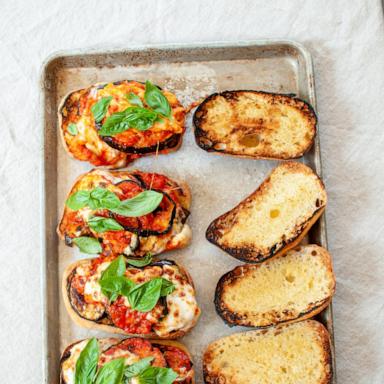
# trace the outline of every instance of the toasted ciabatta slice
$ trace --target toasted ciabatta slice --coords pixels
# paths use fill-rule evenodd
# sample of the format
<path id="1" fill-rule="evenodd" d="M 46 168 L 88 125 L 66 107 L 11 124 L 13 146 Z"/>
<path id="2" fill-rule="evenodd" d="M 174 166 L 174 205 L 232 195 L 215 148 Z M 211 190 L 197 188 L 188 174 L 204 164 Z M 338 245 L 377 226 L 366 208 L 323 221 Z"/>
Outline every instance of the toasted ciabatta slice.
<path id="1" fill-rule="evenodd" d="M 319 178 L 309 167 L 297 162 L 286 162 L 274 169 L 265 181 L 261 184 L 257 190 L 241 202 L 234 208 L 213 221 L 209 226 L 206 232 L 207 239 L 234 257 L 247 262 L 261 262 L 271 257 L 283 254 L 298 244 L 323 212 L 327 201 L 326 191 L 322 182 Z"/>
<path id="2" fill-rule="evenodd" d="M 265 330 L 257 330 L 234 334 L 220 339 L 210 344 L 204 353 L 203 362 L 204 379 L 206 384 L 216 384 L 220 383 L 235 384 L 255 383 L 260 384 L 331 384 L 332 375 L 330 337 L 324 326 L 319 322 L 312 320 L 307 320 L 295 324 L 283 325 Z"/>
<path id="3" fill-rule="evenodd" d="M 191 198 L 190 191 L 186 183 L 176 181 L 164 175 L 153 173 L 142 172 L 138 170 L 122 171 L 110 171 L 97 169 L 80 176 L 76 181 L 68 195 L 62 218 L 57 230 L 60 238 L 64 240 L 67 245 L 72 246 L 79 237 L 88 237 L 98 239 L 104 255 L 115 255 L 124 254 L 128 256 L 139 257 L 145 256 L 148 252 L 154 255 L 167 251 L 184 247 L 189 244 L 191 237 L 191 229 L 186 223 L 189 213 Z M 108 198 L 119 199 L 122 204 L 128 200 L 134 198 L 140 194 L 150 190 L 163 194 L 163 198 L 159 206 L 153 211 L 142 216 L 131 216 L 113 211 L 108 202 Z M 103 218 L 115 221 L 115 226 L 100 229 L 98 225 L 89 225 L 96 216 L 98 221 Z M 91 193 L 91 198 L 83 203 L 82 194 Z M 96 207 L 92 201 L 96 201 Z M 106 197 L 101 195 L 105 193 Z M 104 203 L 107 208 L 103 207 Z"/>
<path id="4" fill-rule="evenodd" d="M 204 100 L 194 113 L 195 138 L 198 145 L 203 149 L 210 152 L 257 159 L 279 159 L 283 160 L 301 157 L 312 146 L 316 131 L 317 120 L 313 108 L 303 100 L 288 95 L 246 90 L 237 90 L 213 94 Z"/>
<path id="5" fill-rule="evenodd" d="M 262 328 L 283 323 L 300 321 L 314 316 L 328 306 L 335 291 L 335 279 L 333 271 L 331 257 L 327 250 L 317 245 L 305 245 L 297 248 L 280 257 L 271 259 L 261 264 L 251 264 L 239 266 L 222 276 L 216 288 L 215 299 L 216 310 L 226 323 L 230 325 L 238 325 Z"/>
<path id="6" fill-rule="evenodd" d="M 183 267 L 170 260 L 161 260 L 142 267 L 134 267 L 125 262 L 125 271 L 122 276 L 130 280 L 130 284 L 137 287 L 141 284 L 149 282 L 155 279 L 165 279 L 168 284 L 173 286 L 172 290 L 158 297 L 151 308 L 140 310 L 140 302 L 151 300 L 147 295 L 153 295 L 152 288 L 148 287 L 143 291 L 137 294 L 134 300 L 140 300 L 136 304 L 139 309 L 132 309 L 130 299 L 119 292 L 113 299 L 105 294 L 100 283 L 104 273 L 110 265 L 113 272 L 120 261 L 122 263 L 122 258 L 117 259 L 101 257 L 92 259 L 83 259 L 68 266 L 64 273 L 62 283 L 62 293 L 66 309 L 73 321 L 79 326 L 111 333 L 150 338 L 161 338 L 174 339 L 184 336 L 196 323 L 200 314 L 200 310 L 197 304 L 193 282 L 190 276 Z M 118 285 L 121 277 L 110 277 L 111 273 L 108 269 L 109 280 L 114 280 Z M 108 286 L 116 284 L 110 281 Z"/>
<path id="7" fill-rule="evenodd" d="M 101 166 L 109 168 L 118 168 L 123 167 L 137 158 L 151 154 L 166 153 L 177 150 L 181 144 L 185 128 L 185 110 L 173 93 L 165 90 L 161 91 L 151 84 L 149 91 L 152 95 L 149 100 L 146 96 L 148 89 L 148 85 L 135 81 L 123 80 L 111 83 L 98 83 L 87 88 L 74 91 L 65 96 L 60 104 L 58 116 L 61 135 L 65 149 L 73 157 L 79 160 L 87 161 L 96 166 Z M 96 104 L 104 102 L 99 108 L 95 109 Z M 109 125 L 108 133 L 104 132 Z M 153 108 L 148 105 L 148 99 Z M 162 113 L 156 115 L 157 110 Z M 150 127 L 144 126 L 151 123 Z M 164 104 L 168 104 L 168 110 Z M 157 95 L 153 96 L 154 91 Z"/>
<path id="8" fill-rule="evenodd" d="M 126 367 L 139 362 L 146 358 L 153 358 L 149 366 L 172 369 L 174 376 L 177 376 L 173 383 L 182 384 L 195 384 L 194 370 L 191 355 L 184 345 L 175 341 L 158 340 L 154 341 L 138 338 L 121 339 L 113 338 L 106 338 L 104 339 L 97 339 L 96 349 L 99 353 L 97 368 L 98 372 L 104 364 L 116 359 L 124 358 Z M 75 384 L 76 364 L 79 359 L 81 353 L 92 339 L 84 339 L 76 342 L 68 346 L 64 351 L 61 357 L 60 364 L 60 384 Z M 137 382 L 137 376 L 133 377 L 130 382 Z M 88 363 L 92 361 L 92 355 L 87 361 Z M 109 372 L 110 377 L 113 377 L 113 372 Z M 138 371 L 138 375 L 143 372 Z"/>

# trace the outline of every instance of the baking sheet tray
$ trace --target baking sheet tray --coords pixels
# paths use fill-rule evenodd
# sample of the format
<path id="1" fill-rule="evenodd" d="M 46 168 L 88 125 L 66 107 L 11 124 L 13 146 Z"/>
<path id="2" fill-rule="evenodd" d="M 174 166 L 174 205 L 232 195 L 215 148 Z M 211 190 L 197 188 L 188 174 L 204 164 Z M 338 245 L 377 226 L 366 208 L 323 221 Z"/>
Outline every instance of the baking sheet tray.
<path id="1" fill-rule="evenodd" d="M 42 95 L 44 130 L 42 245 L 43 252 L 44 348 L 44 383 L 58 383 L 60 352 L 70 343 L 81 338 L 107 335 L 101 333 L 80 328 L 71 321 L 65 310 L 60 293 L 61 275 L 66 265 L 82 257 L 77 249 L 66 247 L 63 242 L 59 242 L 55 230 L 62 210 L 66 195 L 77 176 L 91 169 L 90 165 L 70 158 L 65 152 L 60 140 L 56 113 L 59 101 L 69 91 L 85 87 L 97 82 L 108 82 L 124 79 L 149 80 L 175 93 L 185 106 L 213 92 L 235 89 L 251 89 L 295 94 L 307 101 L 316 109 L 314 82 L 311 57 L 304 47 L 292 41 L 266 41 L 235 43 L 213 43 L 201 45 L 172 45 L 152 47 L 136 47 L 128 50 L 97 52 L 74 52 L 55 55 L 46 62 L 42 75 Z M 196 382 L 202 384 L 201 360 L 203 351 L 208 343 L 220 337 L 247 329 L 240 327 L 228 328 L 214 310 L 213 300 L 216 283 L 223 274 L 241 263 L 214 246 L 205 239 L 205 231 L 211 220 L 231 208 L 254 190 L 277 163 L 273 161 L 260 161 L 212 155 L 198 148 L 194 141 L 190 114 L 187 120 L 187 130 L 181 150 L 171 154 L 140 159 L 129 167 L 166 174 L 172 177 L 186 180 L 191 187 L 193 200 L 192 211 L 189 221 L 193 231 L 193 242 L 188 248 L 165 254 L 160 257 L 173 259 L 184 265 L 193 277 L 202 314 L 197 326 L 182 340 L 192 353 L 197 373 Z M 306 240 L 327 247 L 325 220 L 324 215 L 311 230 Z M 321 177 L 321 166 L 319 140 L 317 136 L 314 147 L 301 160 L 312 167 Z M 330 306 L 317 317 L 327 326 L 333 340 L 332 307 Z M 334 352 L 333 357 L 334 384 L 336 380 Z"/>

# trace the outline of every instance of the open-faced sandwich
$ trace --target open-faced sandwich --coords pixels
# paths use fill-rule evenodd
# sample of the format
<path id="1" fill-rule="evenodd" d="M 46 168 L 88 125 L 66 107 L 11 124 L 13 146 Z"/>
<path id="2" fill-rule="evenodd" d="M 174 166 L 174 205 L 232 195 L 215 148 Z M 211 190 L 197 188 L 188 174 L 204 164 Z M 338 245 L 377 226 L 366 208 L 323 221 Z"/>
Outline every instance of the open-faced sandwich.
<path id="1" fill-rule="evenodd" d="M 59 107 L 59 123 L 64 145 L 69 154 L 78 160 L 87 161 L 96 166 L 115 168 L 123 167 L 128 163 L 139 157 L 156 153 L 165 153 L 176 150 L 181 144 L 184 131 L 185 115 L 185 110 L 173 93 L 160 89 L 148 81 L 144 84 L 136 81 L 123 80 L 118 82 L 98 84 L 72 92 L 64 98 Z"/>
<path id="2" fill-rule="evenodd" d="M 195 384 L 193 365 L 190 354 L 183 344 L 173 341 L 151 341 L 139 338 L 119 339 L 113 338 L 97 339 L 93 338 L 79 341 L 68 346 L 63 352 L 60 363 L 60 384 L 136 384 L 140 383 L 167 384 Z"/>
<path id="3" fill-rule="evenodd" d="M 294 162 L 285 162 L 276 167 L 258 189 L 233 208 L 216 219 L 210 224 L 206 232 L 207 239 L 234 257 L 247 262 L 262 262 L 269 258 L 284 254 L 290 249 L 298 245 L 308 231 L 321 215 L 325 209 L 327 198 L 325 188 L 321 180 L 312 169 L 302 163 Z"/>
<path id="4" fill-rule="evenodd" d="M 299 384 L 330 384 L 332 380 L 331 347 L 329 333 L 321 323 L 313 320 L 306 320 L 295 324 L 283 325 L 263 330 L 258 330 L 232 334 L 215 341 L 208 346 L 204 354 L 203 361 L 204 380 L 206 384 Z"/>
<path id="5" fill-rule="evenodd" d="M 195 138 L 198 145 L 203 149 L 210 152 L 257 159 L 279 159 L 283 160 L 301 157 L 312 146 L 316 131 L 317 118 L 314 111 L 310 105 L 301 99 L 288 95 L 247 90 L 237 90 L 213 94 L 205 99 L 195 111 L 193 119 L 195 130 Z"/>
<path id="6" fill-rule="evenodd" d="M 69 193 L 63 215 L 57 230 L 60 238 L 64 239 L 67 245 L 77 245 L 82 252 L 90 254 L 116 255 L 123 254 L 128 256 L 143 257 L 148 253 L 155 255 L 165 251 L 185 247 L 191 239 L 191 231 L 189 226 L 185 223 L 189 213 L 191 198 L 188 186 L 184 183 L 177 182 L 163 175 L 138 171 L 107 171 L 98 169 L 89 172 L 79 177 Z"/>
<path id="7" fill-rule="evenodd" d="M 193 283 L 191 278 L 183 268 L 172 261 L 164 260 L 151 263 L 151 260 L 125 260 L 122 255 L 114 259 L 106 257 L 80 260 L 71 265 L 65 270 L 62 283 L 62 290 L 65 306 L 72 319 L 80 326 L 102 331 L 154 338 L 177 338 L 182 336 L 196 324 L 200 311 L 196 301 Z"/>
<path id="8" fill-rule="evenodd" d="M 333 272 L 331 256 L 326 249 L 316 245 L 306 245 L 298 247 L 279 257 L 270 259 L 260 264 L 247 264 L 239 266 L 222 276 L 216 288 L 215 300 L 216 310 L 227 324 L 263 328 L 283 323 L 300 321 L 314 316 L 320 312 L 329 305 L 335 290 L 335 277 Z"/>

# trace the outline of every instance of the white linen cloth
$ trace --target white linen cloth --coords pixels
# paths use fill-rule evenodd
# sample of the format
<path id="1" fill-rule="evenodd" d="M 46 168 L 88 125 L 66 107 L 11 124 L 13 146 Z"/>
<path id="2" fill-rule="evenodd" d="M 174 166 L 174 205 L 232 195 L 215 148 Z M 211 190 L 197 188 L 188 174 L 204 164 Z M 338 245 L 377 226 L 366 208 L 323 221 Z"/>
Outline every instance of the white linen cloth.
<path id="1" fill-rule="evenodd" d="M 0 383 L 38 384 L 42 382 L 42 306 L 40 294 L 41 275 L 40 212 L 40 191 L 39 170 L 42 154 L 39 80 L 42 63 L 46 57 L 56 51 L 95 47 L 106 48 L 155 43 L 253 40 L 259 38 L 280 38 L 293 39 L 304 44 L 311 52 L 314 60 L 324 178 L 329 196 L 327 215 L 329 249 L 333 256 L 337 279 L 337 291 L 334 304 L 338 383 L 343 384 L 384 384 L 384 194 L 383 150 L 384 146 L 384 27 L 380 0 L 236 1 L 171 0 L 167 1 L 87 1 L 1 0 L 0 51 L 0 185 L 2 254 L 0 272 L 0 311 L 1 315 L 0 338 Z"/>

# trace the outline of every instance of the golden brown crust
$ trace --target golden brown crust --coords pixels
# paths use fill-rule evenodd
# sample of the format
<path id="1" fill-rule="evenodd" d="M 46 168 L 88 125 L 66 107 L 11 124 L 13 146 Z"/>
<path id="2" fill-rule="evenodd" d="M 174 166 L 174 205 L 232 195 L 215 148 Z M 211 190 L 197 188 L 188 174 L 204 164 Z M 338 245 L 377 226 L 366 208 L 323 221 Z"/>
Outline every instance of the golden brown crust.
<path id="1" fill-rule="evenodd" d="M 82 264 L 88 263 L 90 259 L 83 259 L 71 264 L 64 270 L 61 287 L 64 304 L 68 314 L 77 325 L 84 328 L 91 329 L 114 334 L 121 334 L 132 337 L 140 337 L 148 339 L 177 339 L 182 337 L 190 331 L 197 323 L 199 316 L 195 317 L 188 329 L 184 330 L 174 331 L 160 338 L 155 332 L 148 334 L 131 334 L 126 332 L 122 329 L 112 325 L 101 324 L 94 321 L 83 318 L 76 312 L 72 306 L 68 293 L 68 280 L 73 271 Z M 181 265 L 177 263 L 177 265 L 181 273 L 186 277 L 189 284 L 194 287 L 193 281 L 189 273 Z"/>
<path id="2" fill-rule="evenodd" d="M 313 144 L 316 131 L 317 117 L 312 107 L 305 101 L 291 95 L 249 90 L 236 90 L 212 94 L 205 99 L 196 110 L 193 117 L 194 129 L 196 143 L 203 149 L 209 152 L 245 158 L 284 160 L 300 158 Z M 294 111 L 294 116 L 289 115 Z"/>
<path id="3" fill-rule="evenodd" d="M 58 109 L 58 120 L 61 139 L 65 150 L 71 157 L 78 160 L 87 161 L 94 165 L 107 169 L 111 169 L 122 168 L 126 166 L 137 158 L 156 154 L 167 154 L 178 150 L 181 146 L 185 129 L 184 124 L 186 111 L 174 94 L 168 91 L 163 91 L 171 106 L 174 119 L 183 127 L 182 132 L 174 136 L 172 140 L 172 145 L 168 146 L 164 143 L 164 148 L 159 149 L 158 144 L 147 148 L 141 153 L 128 153 L 115 148 L 109 145 L 100 138 L 93 127 L 88 127 L 87 130 L 93 130 L 89 134 L 89 138 L 92 138 L 92 146 L 96 146 L 97 150 L 93 153 L 81 140 L 79 143 L 73 142 L 71 137 L 66 135 L 67 127 L 70 122 L 69 115 L 72 109 L 79 109 L 79 98 L 93 90 L 105 87 L 107 85 L 118 85 L 127 84 L 138 89 L 144 88 L 144 84 L 136 81 L 123 80 L 112 83 L 96 83 L 87 88 L 70 91 L 61 99 Z"/>
<path id="4" fill-rule="evenodd" d="M 234 308 L 229 308 L 226 303 L 223 296 L 226 290 L 230 289 L 235 290 L 233 286 L 240 280 L 247 278 L 247 272 L 260 268 L 265 265 L 273 263 L 276 258 L 270 259 L 261 264 L 247 264 L 239 266 L 228 272 L 221 277 L 217 285 L 215 293 L 215 307 L 217 312 L 227 324 L 231 326 L 236 325 L 250 327 L 257 329 L 262 329 L 281 324 L 288 324 L 308 319 L 313 317 L 325 309 L 330 303 L 334 294 L 336 283 L 333 271 L 332 260 L 331 256 L 326 249 L 316 245 L 305 245 L 294 249 L 292 253 L 299 252 L 310 252 L 315 256 L 321 257 L 321 262 L 324 266 L 331 280 L 329 280 L 330 288 L 329 295 L 320 301 L 310 302 L 305 310 L 299 313 L 297 317 L 292 318 L 292 313 L 287 309 L 283 311 L 281 315 L 277 316 L 268 324 L 260 325 L 244 313 L 235 311 Z M 284 258 L 291 254 L 291 252 L 279 257 Z M 269 290 L 268 285 L 264 289 Z M 254 308 L 248 308 L 251 312 Z M 251 291 L 248 294 L 253 295 Z"/>
<path id="5" fill-rule="evenodd" d="M 232 344 L 237 343 L 238 335 L 252 334 L 253 341 L 267 333 L 273 332 L 275 336 L 283 332 L 286 328 L 294 326 L 301 326 L 311 328 L 318 337 L 316 341 L 320 347 L 322 352 L 322 359 L 321 357 L 323 378 L 317 384 L 331 384 L 333 375 L 332 368 L 332 356 L 330 335 L 324 325 L 317 321 L 313 320 L 305 320 L 295 324 L 289 324 L 279 325 L 268 330 L 260 330 L 244 332 L 237 334 L 233 334 L 217 340 L 211 343 L 206 349 L 203 356 L 203 370 L 204 382 L 207 384 L 244 384 L 236 380 L 236 376 L 226 377 L 224 373 L 219 369 L 212 369 L 211 365 L 217 355 L 216 350 L 221 344 L 222 339 L 231 339 Z M 278 381 L 282 383 L 286 382 L 285 376 L 286 377 L 284 372 Z M 255 359 L 254 355 L 248 357 L 250 362 Z M 249 377 L 247 382 L 253 382 L 254 378 Z M 230 364 L 234 365 L 237 363 L 232 360 Z M 225 351 L 220 347 L 220 354 Z"/>
<path id="6" fill-rule="evenodd" d="M 190 360 L 192 362 L 192 357 L 189 351 L 185 345 L 177 341 L 173 340 L 165 340 L 149 339 L 148 341 L 152 343 L 163 345 L 176 347 L 186 353 Z M 79 340 L 67 346 L 63 352 L 60 359 L 60 384 L 66 384 L 62 375 L 62 363 L 70 356 L 67 356 L 71 348 L 75 345 L 83 341 L 84 340 Z M 101 350 L 104 351 L 108 349 L 114 345 L 120 343 L 125 339 L 109 338 L 105 338 L 101 339 L 97 340 L 107 346 Z M 195 371 L 192 365 L 192 384 L 195 384 Z"/>
<path id="7" fill-rule="evenodd" d="M 98 174 L 101 172 L 107 172 L 113 176 L 124 177 L 128 177 L 136 172 L 141 172 L 140 170 L 134 169 L 129 171 L 111 170 L 102 170 L 96 168 L 77 177 L 74 182 L 70 190 L 67 194 L 64 201 L 67 201 L 70 196 L 78 190 L 78 187 L 81 181 L 86 177 L 93 174 Z M 185 247 L 190 243 L 192 236 L 191 230 L 188 224 L 184 222 L 183 228 L 185 236 L 172 235 L 171 233 L 164 235 L 170 237 L 168 242 L 169 248 L 168 250 L 180 249 Z M 190 210 L 192 199 L 191 191 L 188 185 L 185 181 L 179 181 L 168 177 L 169 180 L 179 187 L 179 201 L 182 208 L 190 212 Z M 61 219 L 57 227 L 56 232 L 61 240 L 65 240 L 65 234 L 63 228 L 64 219 L 69 209 L 65 204 L 62 211 Z M 157 256 L 154 252 L 152 256 Z"/>
<path id="8" fill-rule="evenodd" d="M 259 263 L 271 258 L 282 255 L 299 244 L 313 225 L 323 213 L 327 202 L 326 194 L 324 185 L 321 179 L 308 167 L 301 163 L 293 162 L 283 162 L 270 173 L 270 174 L 254 192 L 243 200 L 231 210 L 223 214 L 210 223 L 206 231 L 206 239 L 232 256 L 244 262 Z M 316 210 L 305 222 L 295 227 L 293 236 L 288 237 L 283 232 L 279 241 L 269 248 L 267 253 L 257 248 L 257 244 L 246 246 L 235 246 L 229 243 L 227 244 L 221 240 L 221 233 L 222 229 L 236 222 L 236 216 L 241 214 L 243 208 L 247 207 L 254 199 L 267 195 L 271 187 L 271 176 L 278 170 L 283 170 L 288 172 L 304 174 L 311 177 L 315 176 L 319 185 L 319 190 L 324 196 Z"/>

